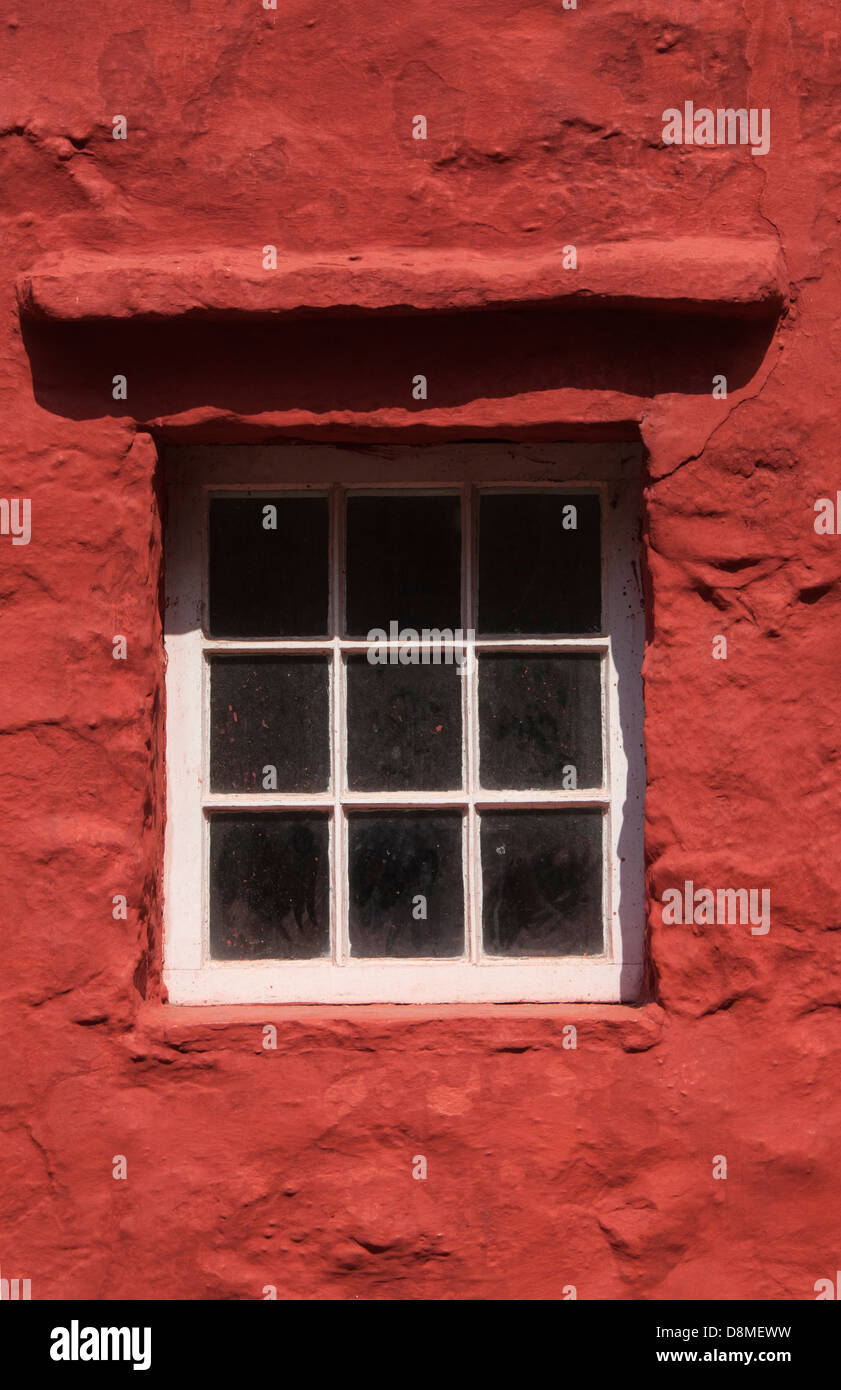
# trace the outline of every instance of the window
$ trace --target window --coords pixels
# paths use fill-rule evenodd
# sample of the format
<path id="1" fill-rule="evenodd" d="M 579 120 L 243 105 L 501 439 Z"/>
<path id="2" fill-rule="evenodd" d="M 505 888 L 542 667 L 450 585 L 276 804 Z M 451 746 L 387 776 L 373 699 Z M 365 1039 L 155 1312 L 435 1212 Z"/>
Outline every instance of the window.
<path id="1" fill-rule="evenodd" d="M 640 674 L 643 617 L 638 564 L 638 482 L 628 449 L 574 446 L 519 449 L 478 444 L 409 450 L 359 450 L 302 446 L 174 451 L 167 526 L 166 592 L 168 814 L 165 889 L 165 979 L 172 1002 L 426 1003 L 615 1000 L 636 997 L 642 962 L 642 732 Z"/>

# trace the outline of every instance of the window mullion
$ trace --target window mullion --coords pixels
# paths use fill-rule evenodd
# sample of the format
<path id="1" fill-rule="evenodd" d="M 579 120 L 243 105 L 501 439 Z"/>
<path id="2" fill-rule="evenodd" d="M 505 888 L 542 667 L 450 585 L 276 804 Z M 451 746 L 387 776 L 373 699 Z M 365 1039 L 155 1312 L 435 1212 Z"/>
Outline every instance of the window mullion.
<path id="1" fill-rule="evenodd" d="M 331 928 L 331 944 L 333 963 L 339 967 L 347 961 L 347 932 L 345 919 L 347 896 L 346 830 L 342 799 L 345 776 L 346 754 L 346 690 L 344 663 L 340 642 L 344 627 L 344 491 L 338 484 L 330 489 L 330 560 L 329 615 L 332 651 L 331 670 L 331 733 L 333 810 L 331 846 L 332 917 Z"/>
<path id="2" fill-rule="evenodd" d="M 479 843 L 478 822 L 475 801 L 478 787 L 478 696 L 476 655 L 472 640 L 468 635 L 465 665 L 463 669 L 463 706 L 465 761 L 465 786 L 468 802 L 465 826 L 467 955 L 472 964 L 478 962 L 481 945 L 480 937 L 481 867 L 478 856 Z M 469 483 L 462 488 L 462 604 L 463 624 L 469 631 L 476 628 L 475 491 Z"/>

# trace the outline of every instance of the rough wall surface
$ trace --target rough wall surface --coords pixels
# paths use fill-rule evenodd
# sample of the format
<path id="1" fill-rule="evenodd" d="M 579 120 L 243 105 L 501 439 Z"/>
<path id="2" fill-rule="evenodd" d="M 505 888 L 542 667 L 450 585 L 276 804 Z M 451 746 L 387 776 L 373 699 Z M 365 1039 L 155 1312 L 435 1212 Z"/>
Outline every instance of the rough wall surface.
<path id="1" fill-rule="evenodd" d="M 779 0 L 562 3 L 286 4 L 267 12 L 257 0 L 142 0 L 127 9 L 64 0 L 6 10 L 0 124 L 4 202 L 1 496 L 32 499 L 32 541 L 25 547 L 0 534 L 2 805 L 0 1269 L 32 1280 L 33 1297 L 258 1299 L 270 1283 L 282 1298 L 558 1298 L 572 1284 L 581 1298 L 806 1298 L 839 1267 L 837 1078 L 841 1065 L 841 841 L 838 710 L 841 540 L 815 531 L 814 502 L 839 488 L 837 403 L 841 390 L 838 10 L 830 0 L 792 8 Z M 160 872 L 163 829 L 160 444 L 172 440 L 642 439 L 648 452 L 645 553 L 651 609 L 646 663 L 650 994 L 637 1008 L 169 1010 L 160 992 Z M 778 238 L 790 285 L 790 305 L 775 324 L 583 311 L 533 320 L 509 309 L 482 330 L 473 319 L 227 325 L 21 322 L 14 283 L 44 256 L 168 257 L 216 251 L 363 254 L 371 247 L 531 254 L 635 238 L 710 237 L 709 282 L 720 236 Z M 661 895 L 683 882 L 770 889 L 772 930 L 662 924 Z M 771 110 L 771 150 L 663 145 L 661 112 L 684 103 Z M 429 371 L 429 400 L 411 400 L 413 372 Z M 278 1051 L 261 1050 L 261 1024 L 278 1023 Z M 713 373 L 728 372 L 728 399 L 712 398 Z M 578 1024 L 578 1050 L 562 1049 L 562 1025 Z M 112 399 L 113 374 L 128 375 L 128 400 Z M 111 660 L 116 633 L 127 635 L 129 661 Z M 412 1156 L 427 1156 L 429 1179 L 412 1181 Z M 112 920 L 112 896 L 128 897 L 127 921 Z M 713 1156 L 727 1156 L 728 1180 L 713 1180 Z M 715 635 L 727 635 L 728 660 L 712 659 Z M 127 1157 L 126 1181 L 111 1177 L 115 1154 Z M 416 113 L 428 120 L 426 141 L 411 136 Z M 641 258 L 639 294 L 658 267 Z"/>

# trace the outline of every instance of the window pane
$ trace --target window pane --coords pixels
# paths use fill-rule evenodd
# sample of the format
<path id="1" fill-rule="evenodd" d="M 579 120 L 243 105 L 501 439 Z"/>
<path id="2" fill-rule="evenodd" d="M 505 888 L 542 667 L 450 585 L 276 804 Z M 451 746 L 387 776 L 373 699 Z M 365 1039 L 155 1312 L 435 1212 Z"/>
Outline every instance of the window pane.
<path id="1" fill-rule="evenodd" d="M 506 956 L 559 956 L 603 953 L 602 895 L 602 849 L 603 813 L 597 809 L 584 808 L 573 811 L 518 811 L 486 813 L 481 816 L 481 839 L 484 949 L 487 954 Z"/>
<path id="2" fill-rule="evenodd" d="M 371 664 L 365 656 L 347 660 L 348 786 L 353 790 L 441 790 L 462 786 L 461 699 L 461 679 L 457 665 L 419 665 Z"/>
<path id="3" fill-rule="evenodd" d="M 328 628 L 328 502 L 326 497 L 288 498 L 277 496 L 239 498 L 213 497 L 210 501 L 209 530 L 209 634 L 215 638 L 310 637 L 326 635 Z"/>
<path id="4" fill-rule="evenodd" d="M 210 821 L 210 951 L 213 959 L 304 959 L 330 955 L 329 923 L 328 815 L 283 813 L 224 813 L 213 814 Z"/>
<path id="5" fill-rule="evenodd" d="M 329 727 L 328 658 L 320 656 L 285 656 L 215 657 L 210 660 L 211 686 L 210 750 L 211 790 L 220 792 L 273 791 L 318 792 L 328 787 L 330 750 Z"/>
<path id="6" fill-rule="evenodd" d="M 483 494 L 480 499 L 479 524 L 479 583 L 478 632 L 485 634 L 567 634 L 600 632 L 601 620 L 600 500 L 597 494 L 580 493 Z"/>
<path id="7" fill-rule="evenodd" d="M 600 657 L 593 655 L 521 655 L 492 653 L 479 656 L 480 782 L 488 789 L 568 789 L 600 786 L 602 779 L 602 759 Z"/>
<path id="8" fill-rule="evenodd" d="M 347 502 L 347 634 L 365 637 L 372 628 L 387 630 L 392 619 L 402 628 L 452 628 L 460 625 L 460 496 L 348 497 Z"/>
<path id="9" fill-rule="evenodd" d="M 412 812 L 383 815 L 351 815 L 348 822 L 350 894 L 349 915 L 351 954 L 356 957 L 445 957 L 462 956 L 464 944 L 464 900 L 462 850 L 462 816 L 460 812 Z"/>

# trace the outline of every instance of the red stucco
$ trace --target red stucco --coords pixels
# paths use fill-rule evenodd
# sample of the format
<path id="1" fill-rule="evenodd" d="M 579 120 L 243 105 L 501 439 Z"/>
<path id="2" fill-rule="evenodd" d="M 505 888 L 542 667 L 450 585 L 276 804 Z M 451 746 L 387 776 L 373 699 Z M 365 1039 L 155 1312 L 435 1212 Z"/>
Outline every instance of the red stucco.
<path id="1" fill-rule="evenodd" d="M 32 1297 L 259 1299 L 268 1284 L 283 1298 L 557 1298 L 572 1284 L 581 1298 L 814 1298 L 814 1283 L 838 1269 L 841 868 L 838 713 L 841 540 L 814 532 L 814 502 L 839 488 L 839 20 L 832 0 L 794 8 L 772 0 L 562 4 L 287 5 L 265 12 L 257 0 L 142 0 L 125 10 L 78 1 L 17 9 L 4 21 L 5 81 L 0 102 L 4 236 L 0 495 L 32 498 L 32 541 L 25 548 L 0 535 L 2 1178 L 0 1182 L 0 1269 L 32 1280 Z M 159 587 L 163 447 L 169 441 L 485 439 L 641 439 L 647 450 L 645 562 L 651 614 L 646 664 L 649 993 L 638 1007 L 174 1010 L 160 993 L 163 700 Z M 226 297 L 200 277 L 165 281 L 176 260 L 258 262 L 266 243 L 291 258 L 324 257 L 321 310 L 341 294 L 340 258 L 406 252 L 420 304 L 370 277 L 365 293 L 422 314 L 280 320 L 261 298 Z M 595 299 L 537 312 L 503 286 L 490 319 L 457 299 L 466 252 L 515 266 L 575 243 L 584 268 L 588 246 L 707 238 L 681 313 L 658 311 L 665 275 L 658 254 L 623 257 L 623 282 L 595 278 Z M 661 893 L 685 881 L 770 888 L 772 929 L 662 926 Z M 661 112 L 684 103 L 771 109 L 771 150 L 663 146 Z M 722 237 L 776 248 L 757 281 L 721 259 Z M 153 321 L 172 288 L 187 297 L 175 322 Z M 429 374 L 429 400 L 411 400 L 413 373 Z M 95 318 L 75 317 L 74 272 Z M 263 1023 L 278 1024 L 278 1051 L 262 1050 Z M 127 635 L 128 662 L 111 660 L 113 634 Z M 128 376 L 128 401 L 111 399 L 113 374 Z M 128 921 L 112 920 L 112 895 L 128 896 Z M 728 374 L 728 399 L 712 399 L 714 373 Z M 578 1050 L 561 1047 L 565 1022 L 578 1025 Z M 428 140 L 412 140 L 414 114 L 427 115 Z M 712 660 L 714 635 L 727 635 L 728 660 Z M 428 1180 L 412 1180 L 414 1155 L 427 1156 Z M 111 139 L 115 114 L 127 116 L 128 139 Z M 714 1155 L 727 1156 L 727 1181 L 712 1179 Z M 110 270 L 88 274 L 91 256 L 114 258 Z M 111 1177 L 115 1154 L 127 1156 L 127 1180 Z"/>

